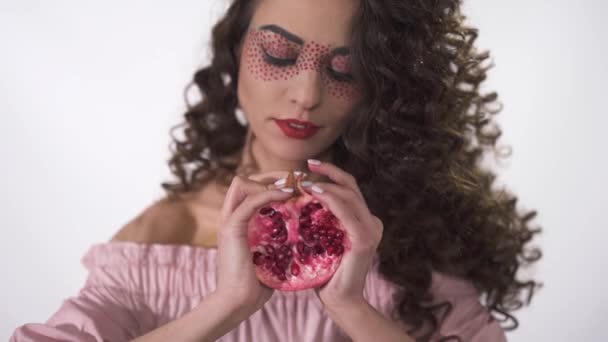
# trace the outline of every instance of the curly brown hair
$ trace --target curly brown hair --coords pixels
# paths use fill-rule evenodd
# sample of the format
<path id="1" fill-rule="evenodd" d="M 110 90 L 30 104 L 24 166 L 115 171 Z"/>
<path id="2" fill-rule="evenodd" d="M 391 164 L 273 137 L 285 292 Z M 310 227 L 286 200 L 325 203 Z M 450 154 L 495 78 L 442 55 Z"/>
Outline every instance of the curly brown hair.
<path id="1" fill-rule="evenodd" d="M 430 289 L 432 270 L 468 279 L 480 293 L 484 303 L 493 315 L 499 314 L 506 330 L 517 329 L 518 322 L 511 312 L 530 302 L 534 292 L 541 284 L 531 280 L 518 280 L 516 274 L 521 266 L 527 266 L 541 258 L 540 249 L 527 245 L 540 228 L 530 228 L 529 221 L 536 216 L 536 211 L 522 212 L 516 209 L 517 198 L 504 189 L 492 189 L 497 174 L 481 166 L 483 157 L 498 151 L 496 143 L 502 132 L 492 117 L 501 111 L 496 92 L 482 94 L 479 87 L 492 65 L 482 65 L 489 56 L 488 51 L 480 52 L 473 46 L 479 31 L 464 24 L 460 0 L 361 0 L 352 30 L 351 55 L 354 76 L 362 87 L 362 101 L 355 107 L 352 120 L 331 147 L 333 162 L 356 178 L 371 211 L 384 222 L 384 233 L 379 249 L 380 271 L 387 279 L 408 289 L 399 298 L 396 310 L 400 319 L 413 327 L 412 332 L 422 332 L 420 340 L 427 340 L 437 329 L 442 320 L 436 312 L 452 309 L 450 303 L 431 304 L 433 299 Z M 194 105 L 189 104 L 182 123 L 172 128 L 170 168 L 179 181 L 161 184 L 169 196 L 196 190 L 214 178 L 227 186 L 234 175 L 240 173 L 238 166 L 247 138 L 247 131 L 234 116 L 237 103 L 236 83 L 239 67 L 239 48 L 255 9 L 256 1 L 234 0 L 224 16 L 212 29 L 212 59 L 211 64 L 197 71 L 185 91 L 195 84 L 204 97 Z M 173 132 L 181 128 L 184 136 L 180 141 Z M 450 335 L 447 339 L 461 339 Z"/>

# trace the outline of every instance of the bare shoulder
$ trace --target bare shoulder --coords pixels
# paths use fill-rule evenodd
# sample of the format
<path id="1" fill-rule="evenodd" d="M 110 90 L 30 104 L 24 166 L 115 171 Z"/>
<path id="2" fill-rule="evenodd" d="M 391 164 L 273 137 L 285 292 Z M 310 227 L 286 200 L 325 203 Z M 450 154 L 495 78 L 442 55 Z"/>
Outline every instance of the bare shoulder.
<path id="1" fill-rule="evenodd" d="M 186 244 L 190 242 L 195 234 L 197 224 L 194 216 L 189 208 L 183 200 L 164 197 L 154 202 L 137 215 L 121 228 L 111 239 L 111 241 L 129 241 L 143 243 L 157 243 Z"/>

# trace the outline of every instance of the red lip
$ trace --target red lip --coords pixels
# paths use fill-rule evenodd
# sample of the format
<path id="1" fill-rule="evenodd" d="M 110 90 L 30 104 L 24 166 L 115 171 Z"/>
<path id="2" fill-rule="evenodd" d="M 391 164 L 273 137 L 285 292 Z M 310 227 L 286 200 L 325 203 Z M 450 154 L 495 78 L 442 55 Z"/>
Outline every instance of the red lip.
<path id="1" fill-rule="evenodd" d="M 320 127 L 306 121 L 302 121 L 294 119 L 290 119 L 284 120 L 274 119 L 275 122 L 286 136 L 297 139 L 307 139 L 313 136 L 318 131 Z M 291 123 L 305 126 L 302 128 L 296 128 L 289 125 Z"/>

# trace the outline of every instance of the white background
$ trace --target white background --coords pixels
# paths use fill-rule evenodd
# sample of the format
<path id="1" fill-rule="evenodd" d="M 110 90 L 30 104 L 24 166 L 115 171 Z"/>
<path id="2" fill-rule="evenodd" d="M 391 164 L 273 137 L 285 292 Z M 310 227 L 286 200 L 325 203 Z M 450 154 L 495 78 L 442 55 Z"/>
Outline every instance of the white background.
<path id="1" fill-rule="evenodd" d="M 79 260 L 91 244 L 108 240 L 114 232 L 162 194 L 159 183 L 168 179 L 169 127 L 179 122 L 184 108 L 182 91 L 196 68 L 208 60 L 206 47 L 211 24 L 225 6 L 223 1 L 68 1 L 0 0 L 0 222 L 3 234 L 0 255 L 0 340 L 7 340 L 15 327 L 28 322 L 44 322 L 59 306 L 63 300 L 77 292 L 87 276 Z M 606 133 L 605 81 L 608 75 L 605 13 L 608 7 L 605 1 L 525 0 L 504 1 L 470 0 L 464 4 L 470 23 L 480 29 L 477 47 L 490 50 L 495 65 L 484 88 L 498 91 L 505 110 L 499 115 L 504 134 L 499 144 L 513 146 L 513 156 L 501 167 L 499 180 L 519 195 L 520 208 L 540 211 L 534 224 L 544 227 L 544 235 L 535 241 L 544 249 L 544 258 L 532 272 L 546 284 L 530 306 L 518 312 L 521 327 L 508 335 L 510 341 L 608 341 L 608 294 L 606 231 L 606 192 L 607 188 Z"/>

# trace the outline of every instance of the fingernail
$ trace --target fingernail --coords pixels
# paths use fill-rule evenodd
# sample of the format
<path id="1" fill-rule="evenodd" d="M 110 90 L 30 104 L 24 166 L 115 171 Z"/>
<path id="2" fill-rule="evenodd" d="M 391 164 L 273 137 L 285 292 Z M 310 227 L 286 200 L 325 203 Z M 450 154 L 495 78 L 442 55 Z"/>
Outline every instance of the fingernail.
<path id="1" fill-rule="evenodd" d="M 309 181 L 302 181 L 301 184 L 303 187 L 309 187 L 313 185 L 313 182 Z"/>
<path id="2" fill-rule="evenodd" d="M 274 185 L 279 186 L 284 185 L 286 181 L 286 178 L 282 178 L 278 180 L 274 183 Z"/>
<path id="3" fill-rule="evenodd" d="M 304 172 L 299 171 L 295 171 L 294 174 L 295 176 L 299 176 L 304 175 L 304 176 L 308 175 Z"/>
<path id="4" fill-rule="evenodd" d="M 281 188 L 280 190 L 287 193 L 293 193 L 294 189 L 292 188 Z"/>
<path id="5" fill-rule="evenodd" d="M 324 191 L 323 189 L 316 185 L 314 185 L 310 188 L 315 192 L 319 193 L 323 193 Z"/>
<path id="6" fill-rule="evenodd" d="M 314 165 L 321 165 L 321 161 L 314 159 L 309 159 L 307 160 L 309 164 Z"/>

